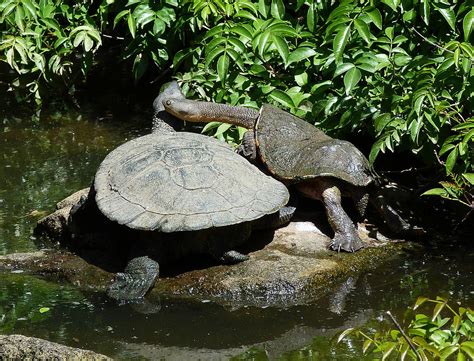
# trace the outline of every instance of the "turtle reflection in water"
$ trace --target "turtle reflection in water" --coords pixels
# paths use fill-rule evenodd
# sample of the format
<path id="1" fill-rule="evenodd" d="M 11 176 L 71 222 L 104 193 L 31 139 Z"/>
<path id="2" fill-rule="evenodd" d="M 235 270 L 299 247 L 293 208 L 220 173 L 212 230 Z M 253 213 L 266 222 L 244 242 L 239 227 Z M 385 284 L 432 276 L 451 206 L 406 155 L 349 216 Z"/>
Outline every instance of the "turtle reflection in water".
<path id="1" fill-rule="evenodd" d="M 71 224 L 77 217 L 74 229 L 84 232 L 80 217 L 92 207 L 96 207 L 108 220 L 120 225 L 126 232 L 130 246 L 129 261 L 123 273 L 118 273 L 107 294 L 115 299 L 126 300 L 141 298 L 154 283 L 159 271 L 159 263 L 170 262 L 190 254 L 209 254 L 220 262 L 229 264 L 245 261 L 249 257 L 236 251 L 237 247 L 248 239 L 252 230 L 258 228 L 275 227 L 287 222 L 294 212 L 294 208 L 284 207 L 289 197 L 286 187 L 280 182 L 264 174 L 232 150 L 227 144 L 199 134 L 172 131 L 170 116 L 162 113 L 161 101 L 155 102 L 154 133 L 130 141 L 120 146 L 107 155 L 97 171 L 91 193 L 72 211 Z M 183 97 L 176 83 L 172 83 L 158 98 L 171 94 Z"/>
<path id="2" fill-rule="evenodd" d="M 270 173 L 287 184 L 294 184 L 296 189 L 304 195 L 313 199 L 321 200 L 324 204 L 329 222 L 334 232 L 334 236 L 330 245 L 332 250 L 353 252 L 363 247 L 355 225 L 341 206 L 341 194 L 350 196 L 355 202 L 358 212 L 363 216 L 369 199 L 368 186 L 374 182 L 375 177 L 365 156 L 350 142 L 331 138 L 323 132 L 307 122 L 271 105 L 263 105 L 259 112 L 250 108 L 183 99 L 175 99 L 171 97 L 162 101 L 167 112 L 185 121 L 198 122 L 207 122 L 218 121 L 237 125 L 250 129 L 245 133 L 240 152 L 252 162 L 261 162 Z M 412 227 L 391 207 L 384 202 L 380 194 L 370 199 L 383 216 L 390 229 L 398 234 L 410 233 L 417 230 Z"/>

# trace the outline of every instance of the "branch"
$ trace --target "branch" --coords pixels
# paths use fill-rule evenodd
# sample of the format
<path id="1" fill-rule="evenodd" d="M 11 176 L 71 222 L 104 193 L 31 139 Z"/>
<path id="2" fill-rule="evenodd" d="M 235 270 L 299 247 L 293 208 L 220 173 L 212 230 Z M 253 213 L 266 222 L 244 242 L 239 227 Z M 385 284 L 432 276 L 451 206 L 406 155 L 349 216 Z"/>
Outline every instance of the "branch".
<path id="1" fill-rule="evenodd" d="M 392 321 L 400 332 L 404 338 L 407 342 L 411 349 L 413 350 L 417 357 L 417 360 L 420 361 L 422 360 L 417 350 L 413 344 L 410 339 L 403 330 L 390 311 L 386 311 L 386 314 L 390 317 Z"/>
<path id="2" fill-rule="evenodd" d="M 413 31 L 420 37 L 425 41 L 430 44 L 444 51 L 448 52 L 452 54 L 454 54 L 454 52 L 435 43 L 430 40 L 420 33 L 413 27 L 411 27 L 410 30 Z"/>

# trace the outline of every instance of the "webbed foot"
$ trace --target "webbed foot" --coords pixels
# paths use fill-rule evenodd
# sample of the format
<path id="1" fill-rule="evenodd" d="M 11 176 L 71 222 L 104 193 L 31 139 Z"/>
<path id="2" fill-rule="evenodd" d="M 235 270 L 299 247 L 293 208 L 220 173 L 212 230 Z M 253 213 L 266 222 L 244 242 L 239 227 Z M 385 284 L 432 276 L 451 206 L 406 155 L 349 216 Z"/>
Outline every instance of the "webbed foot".
<path id="1" fill-rule="evenodd" d="M 159 264 L 148 257 L 145 256 L 132 259 L 127 265 L 123 273 L 117 273 L 113 282 L 107 290 L 107 295 L 112 298 L 121 301 L 137 300 L 143 298 L 143 297 L 153 285 L 159 273 Z"/>
<path id="2" fill-rule="evenodd" d="M 248 256 L 233 250 L 224 253 L 219 259 L 219 261 L 223 263 L 228 265 L 235 264 L 248 260 L 249 260 L 250 257 Z"/>
<path id="3" fill-rule="evenodd" d="M 360 238 L 357 234 L 348 234 L 336 233 L 334 237 L 328 247 L 330 249 L 338 252 L 342 251 L 351 252 L 355 252 L 360 249 L 364 247 L 364 245 Z"/>

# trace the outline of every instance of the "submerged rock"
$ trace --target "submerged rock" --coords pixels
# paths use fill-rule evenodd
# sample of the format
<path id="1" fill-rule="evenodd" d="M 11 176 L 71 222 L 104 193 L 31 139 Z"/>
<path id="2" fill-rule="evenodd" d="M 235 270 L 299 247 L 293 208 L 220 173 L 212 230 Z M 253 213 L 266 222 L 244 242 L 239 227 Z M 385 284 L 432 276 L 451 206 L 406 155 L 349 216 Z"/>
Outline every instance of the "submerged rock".
<path id="1" fill-rule="evenodd" d="M 112 360 L 112 359 L 104 355 L 87 350 L 65 346 L 60 344 L 37 338 L 20 335 L 0 335 L 0 360 L 80 360 Z"/>
<path id="2" fill-rule="evenodd" d="M 322 296 L 332 292 L 348 277 L 356 277 L 360 273 L 374 269 L 398 253 L 399 243 L 389 241 L 376 230 L 359 223 L 359 235 L 368 247 L 356 253 L 336 253 L 327 249 L 331 239 L 324 234 L 311 222 L 292 222 L 285 227 L 273 231 L 255 232 L 247 244 L 251 249 L 242 250 L 251 256 L 248 261 L 233 265 L 218 265 L 211 263 L 196 266 L 191 270 L 165 271 L 156 282 L 154 287 L 147 295 L 148 301 L 157 302 L 161 296 L 191 297 L 205 302 L 209 300 L 233 307 L 238 307 L 252 305 L 285 307 L 289 305 L 309 303 Z M 0 256 L 0 270 L 19 270 L 62 278 L 84 289 L 104 291 L 113 279 L 113 273 L 122 266 L 114 264 L 114 255 L 110 250 L 112 243 L 108 240 L 110 246 L 105 247 L 102 253 L 89 249 L 79 252 L 80 256 L 71 252 L 50 250 L 39 253 Z M 61 237 L 67 234 L 67 221 L 72 202 L 63 202 L 64 207 L 40 221 L 38 225 L 40 232 Z M 77 199 L 88 191 L 83 189 L 70 199 Z M 61 220 L 57 222 L 58 212 L 61 212 Z M 180 264 L 188 266 L 186 259 Z"/>

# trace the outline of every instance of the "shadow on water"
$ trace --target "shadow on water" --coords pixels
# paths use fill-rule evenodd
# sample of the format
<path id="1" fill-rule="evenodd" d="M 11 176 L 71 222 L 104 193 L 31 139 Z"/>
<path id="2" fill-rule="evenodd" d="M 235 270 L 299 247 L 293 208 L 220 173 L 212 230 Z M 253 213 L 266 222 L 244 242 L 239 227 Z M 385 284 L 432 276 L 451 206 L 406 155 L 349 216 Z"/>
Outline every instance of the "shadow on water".
<path id="1" fill-rule="evenodd" d="M 0 333 L 16 333 L 39 337 L 77 347 L 86 348 L 121 359 L 167 359 L 172 360 L 193 359 L 220 360 L 239 355 L 238 359 L 308 359 L 361 360 L 360 347 L 345 345 L 333 348 L 330 340 L 337 331 L 369 322 L 379 323 L 384 310 L 391 310 L 399 319 L 403 319 L 403 312 L 419 295 L 431 296 L 441 295 L 469 306 L 473 305 L 474 248 L 472 243 L 449 239 L 434 242 L 407 252 L 404 256 L 388 263 L 376 271 L 346 280 L 333 294 L 310 305 L 284 308 L 244 308 L 233 310 L 208 302 L 196 302 L 162 298 L 159 312 L 151 314 L 142 313 L 130 305 L 119 306 L 98 294 L 84 294 L 69 286 L 47 282 L 37 278 L 20 274 L 0 274 Z M 84 115 L 72 113 L 64 115 L 49 114 L 38 124 L 5 115 L 0 124 L 0 254 L 35 250 L 31 230 L 38 218 L 52 210 L 55 203 L 76 190 L 88 186 L 98 165 L 106 154 L 117 145 L 149 131 L 149 115 L 140 117 L 97 121 L 97 115 Z"/>

